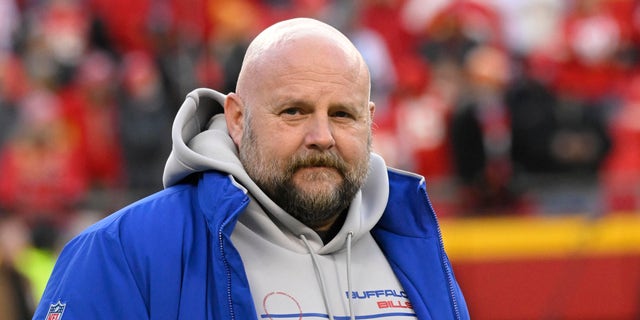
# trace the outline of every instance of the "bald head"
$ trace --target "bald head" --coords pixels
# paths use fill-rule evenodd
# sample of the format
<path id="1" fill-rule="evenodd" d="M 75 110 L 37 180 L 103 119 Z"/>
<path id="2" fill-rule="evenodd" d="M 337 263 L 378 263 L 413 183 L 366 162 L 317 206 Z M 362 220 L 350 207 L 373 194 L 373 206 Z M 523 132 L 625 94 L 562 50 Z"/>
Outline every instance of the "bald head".
<path id="1" fill-rule="evenodd" d="M 361 55 L 348 38 L 338 30 L 328 24 L 309 18 L 297 18 L 276 23 L 263 31 L 254 39 L 248 48 L 244 58 L 237 85 L 237 93 L 244 99 L 250 99 L 251 95 L 255 94 L 261 85 L 275 76 L 300 72 L 315 72 L 340 73 L 351 82 L 364 84 L 368 96 L 370 88 L 369 71 Z"/>

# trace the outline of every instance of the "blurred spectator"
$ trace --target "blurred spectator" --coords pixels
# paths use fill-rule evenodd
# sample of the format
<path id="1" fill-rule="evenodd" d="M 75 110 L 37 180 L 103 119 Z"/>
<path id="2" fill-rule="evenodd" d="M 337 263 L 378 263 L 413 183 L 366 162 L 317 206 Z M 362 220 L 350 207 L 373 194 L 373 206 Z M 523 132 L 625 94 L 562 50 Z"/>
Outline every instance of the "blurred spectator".
<path id="1" fill-rule="evenodd" d="M 19 95 L 21 94 L 21 86 L 23 83 L 24 76 L 22 75 L 20 61 L 16 57 L 7 54 L 5 55 L 0 54 L 0 146 L 2 146 L 13 130 L 15 126 L 17 118 L 17 109 L 15 105 Z"/>
<path id="2" fill-rule="evenodd" d="M 515 178 L 518 186 L 525 190 L 537 203 L 539 212 L 552 213 L 600 212 L 601 206 L 597 188 L 597 173 L 610 147 L 606 112 L 603 105 L 565 97 L 548 87 L 538 78 L 531 75 L 536 72 L 524 72 L 511 83 L 506 92 L 506 102 L 510 112 L 512 139 L 512 158 Z M 524 69 L 532 67 L 525 64 Z"/>
<path id="3" fill-rule="evenodd" d="M 78 130 L 88 178 L 92 188 L 99 189 L 115 189 L 121 187 L 123 178 L 122 149 L 119 136 L 118 111 L 115 97 L 117 76 L 115 63 L 110 56 L 103 52 L 95 51 L 83 57 L 72 83 L 61 93 L 61 103 L 66 116 Z"/>
<path id="4" fill-rule="evenodd" d="M 18 218 L 7 216 L 0 216 L 0 310 L 2 310 L 2 319 L 13 320 L 25 320 L 30 319 L 35 309 L 35 302 L 32 295 L 29 281 L 19 270 L 17 264 L 20 257 L 27 249 L 29 245 L 29 233 L 28 228 L 21 223 Z"/>
<path id="5" fill-rule="evenodd" d="M 548 174 L 558 170 L 550 145 L 554 134 L 558 126 L 555 115 L 558 104 L 556 94 L 536 78 L 531 76 L 528 69 L 516 75 L 506 90 L 505 102 L 509 110 L 511 127 L 512 143 L 511 151 L 514 168 L 514 174 L 520 175 Z M 521 69 L 529 68 L 525 61 L 513 62 Z"/>
<path id="6" fill-rule="evenodd" d="M 621 108 L 615 115 L 611 123 L 612 149 L 606 160 L 600 176 L 604 191 L 606 209 L 615 212 L 627 212 L 640 210 L 640 76 L 636 75 L 628 84 L 622 96 Z"/>
<path id="7" fill-rule="evenodd" d="M 150 20 L 151 18 L 150 14 L 153 1 L 147 0 L 130 1 L 122 0 L 91 0 L 85 2 L 90 10 L 95 15 L 95 19 L 106 31 L 107 37 L 113 45 L 115 51 L 119 53 L 125 52 L 131 50 L 140 50 L 152 52 L 153 48 L 151 41 L 151 34 L 150 23 L 153 22 L 158 26 L 168 22 L 158 18 L 172 18 L 165 16 L 157 15 L 155 21 Z M 157 8 L 161 10 L 166 8 L 166 1 L 158 1 Z M 198 11 L 195 7 L 193 11 Z"/>
<path id="8" fill-rule="evenodd" d="M 88 47 L 90 26 L 90 17 L 84 7 L 84 2 L 77 0 L 56 0 L 44 2 L 39 6 L 31 8 L 28 16 L 28 47 L 26 53 L 30 73 L 43 80 L 50 86 L 57 86 L 69 82 L 73 76 L 74 70 L 83 57 Z"/>
<path id="9" fill-rule="evenodd" d="M 451 152 L 451 130 L 450 126 L 454 102 L 451 98 L 451 93 L 459 89 L 458 69 L 446 63 L 428 65 L 422 57 L 416 56 L 412 58 L 407 57 L 398 66 L 400 77 L 393 104 L 394 112 L 393 116 L 396 133 L 399 142 L 396 148 L 405 160 L 401 167 L 419 172 L 426 177 L 431 201 L 440 216 L 454 216 L 460 214 L 459 202 L 454 191 L 454 181 L 450 178 L 454 175 Z"/>
<path id="10" fill-rule="evenodd" d="M 402 14 L 405 1 L 391 0 L 368 0 L 362 2 L 362 7 L 357 10 L 358 16 L 351 17 L 354 19 L 359 19 L 362 26 L 376 32 L 385 42 L 394 65 L 396 65 L 408 54 L 415 54 L 416 46 L 416 37 L 402 24 Z M 365 55 L 370 54 L 365 51 Z"/>
<path id="11" fill-rule="evenodd" d="M 550 146 L 556 163 L 561 171 L 569 173 L 581 173 L 594 176 L 599 168 L 610 147 L 610 140 L 606 120 L 606 111 L 602 105 L 584 102 L 579 100 L 562 99 L 557 106 L 556 116 L 558 127 L 554 134 Z"/>
<path id="12" fill-rule="evenodd" d="M 624 32 L 624 22 L 613 13 L 611 3 L 619 1 L 585 0 L 577 0 L 568 9 L 567 15 L 562 22 L 561 29 L 555 43 L 531 53 L 533 58 L 547 60 L 552 71 L 549 85 L 562 96 L 569 96 L 574 99 L 595 101 L 607 98 L 618 90 L 625 71 L 625 65 L 620 63 L 622 45 L 630 35 Z"/>
<path id="13" fill-rule="evenodd" d="M 371 79 L 371 99 L 376 102 L 376 110 L 377 114 L 383 117 L 389 112 L 390 97 L 395 89 L 398 79 L 396 68 L 386 41 L 377 31 L 364 25 L 357 14 L 342 29 L 362 54 L 365 61 L 369 68 Z M 352 10 L 362 10 L 362 8 L 355 8 Z"/>
<path id="14" fill-rule="evenodd" d="M 413 34 L 424 34 L 430 24 L 432 24 L 435 18 L 446 8 L 452 4 L 453 0 L 434 0 L 430 1 L 416 0 L 406 0 L 401 8 L 400 15 L 400 22 L 407 31 Z"/>
<path id="15" fill-rule="evenodd" d="M 4 55 L 12 50 L 14 46 L 14 38 L 19 27 L 21 17 L 18 13 L 18 9 L 14 0 L 0 0 L 0 56 Z"/>
<path id="16" fill-rule="evenodd" d="M 515 211 L 519 198 L 512 186 L 513 170 L 511 160 L 511 125 L 507 108 L 504 99 L 504 91 L 510 76 L 508 58 L 504 52 L 492 46 L 486 45 L 477 47 L 466 55 L 464 70 L 468 82 L 465 90 L 457 103 L 452 119 L 451 130 L 453 157 L 457 176 L 461 184 L 461 192 L 464 209 L 471 213 L 505 213 Z"/>
<path id="17" fill-rule="evenodd" d="M 121 78 L 122 85 L 119 92 L 118 127 L 112 129 L 120 132 L 120 142 L 123 150 L 125 186 L 130 193 L 132 198 L 137 198 L 162 188 L 161 177 L 165 162 L 171 148 L 169 135 L 160 134 L 170 132 L 171 122 L 172 106 L 168 105 L 168 99 L 162 84 L 159 72 L 151 56 L 143 52 L 133 52 L 126 55 L 122 63 Z"/>
<path id="18" fill-rule="evenodd" d="M 505 40 L 506 47 L 516 56 L 526 56 L 533 52 L 549 47 L 556 42 L 561 33 L 557 32 L 562 28 L 564 14 L 571 2 L 567 1 L 545 0 L 529 0 L 523 1 L 501 0 L 495 0 L 496 8 L 501 14 L 503 22 L 502 34 Z"/>
<path id="19" fill-rule="evenodd" d="M 87 178 L 80 146 L 78 132 L 71 127 L 64 117 L 58 99 L 53 93 L 42 90 L 30 92 L 20 104 L 19 128 L 16 132 L 0 151 L 0 172 L 3 172 L 3 179 L 0 179 L 0 206 L 26 220 L 31 227 L 43 222 L 49 224 L 51 229 L 61 229 L 72 215 L 77 204 L 82 200 L 87 188 Z"/>
<path id="20" fill-rule="evenodd" d="M 52 271 L 58 254 L 62 247 L 63 241 L 67 235 L 69 229 L 69 225 L 73 224 L 81 215 L 76 215 L 69 220 L 64 230 L 57 230 L 51 227 L 51 225 L 43 222 L 28 229 L 29 240 L 29 244 L 21 254 L 16 262 L 16 266 L 21 274 L 25 276 L 28 281 L 33 300 L 37 303 L 40 299 Z"/>
<path id="21" fill-rule="evenodd" d="M 431 71 L 424 61 L 417 56 L 412 59 L 407 58 L 399 66 L 402 75 L 400 81 L 397 99 L 394 103 L 397 132 L 401 141 L 412 141 L 402 153 L 407 155 L 411 155 L 413 160 L 412 168 L 428 177 L 432 181 L 444 178 L 451 174 L 449 151 L 449 130 L 448 126 L 452 107 L 435 85 L 431 84 Z"/>
<path id="22" fill-rule="evenodd" d="M 216 9 L 211 11 L 210 18 L 214 29 L 203 51 L 205 61 L 215 61 L 218 65 L 221 72 L 221 80 L 217 87 L 224 93 L 235 91 L 235 86 L 244 55 L 249 42 L 255 34 L 259 14 L 254 6 L 248 1 L 229 1 L 219 0 Z"/>
<path id="23" fill-rule="evenodd" d="M 449 1 L 433 14 L 430 20 L 421 31 L 423 41 L 419 42 L 419 51 L 432 63 L 439 63 L 445 60 L 450 60 L 461 67 L 465 62 L 467 54 L 478 45 L 490 45 L 499 47 L 503 45 L 501 20 L 496 8 L 487 2 L 473 1 Z"/>

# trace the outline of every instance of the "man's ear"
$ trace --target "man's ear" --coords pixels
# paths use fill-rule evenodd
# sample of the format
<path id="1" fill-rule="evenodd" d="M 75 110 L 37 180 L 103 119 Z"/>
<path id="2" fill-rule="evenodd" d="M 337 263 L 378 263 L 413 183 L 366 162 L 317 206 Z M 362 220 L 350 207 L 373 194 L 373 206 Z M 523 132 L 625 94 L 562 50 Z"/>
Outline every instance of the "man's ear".
<path id="1" fill-rule="evenodd" d="M 371 101 L 370 100 L 368 104 L 369 108 L 370 123 L 373 123 L 374 119 L 375 109 L 375 103 Z"/>
<path id="2" fill-rule="evenodd" d="M 235 144 L 239 146 L 241 141 L 244 128 L 244 105 L 241 99 L 237 94 L 233 93 L 229 93 L 225 99 L 224 108 L 224 112 L 227 126 L 230 135 Z"/>

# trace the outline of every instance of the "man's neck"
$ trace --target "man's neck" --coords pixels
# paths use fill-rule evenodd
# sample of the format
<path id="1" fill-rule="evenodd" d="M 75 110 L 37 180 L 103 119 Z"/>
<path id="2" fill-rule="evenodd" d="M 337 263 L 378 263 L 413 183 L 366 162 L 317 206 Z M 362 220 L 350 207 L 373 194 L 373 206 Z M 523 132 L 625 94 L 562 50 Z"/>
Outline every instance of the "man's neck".
<path id="1" fill-rule="evenodd" d="M 342 213 L 335 217 L 331 223 L 321 227 L 313 229 L 319 235 L 322 240 L 325 245 L 335 237 L 342 227 L 345 221 L 347 216 L 348 210 L 344 210 Z"/>

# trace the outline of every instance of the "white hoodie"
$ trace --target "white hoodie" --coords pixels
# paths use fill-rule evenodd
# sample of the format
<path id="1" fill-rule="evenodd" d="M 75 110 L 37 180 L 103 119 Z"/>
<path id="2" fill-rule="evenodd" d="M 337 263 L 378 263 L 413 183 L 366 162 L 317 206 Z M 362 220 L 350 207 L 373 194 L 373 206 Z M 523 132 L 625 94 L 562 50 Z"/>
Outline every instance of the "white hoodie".
<path id="1" fill-rule="evenodd" d="M 369 232 L 381 217 L 386 206 L 388 197 L 388 177 L 384 161 L 376 154 L 371 155 L 369 177 L 352 202 L 343 226 L 333 239 L 325 244 L 315 232 L 288 214 L 264 194 L 246 173 L 239 159 L 236 147 L 228 133 L 223 113 L 225 95 L 210 89 L 197 89 L 190 93 L 176 116 L 172 130 L 173 150 L 167 162 L 163 178 L 165 187 L 175 184 L 192 173 L 210 170 L 216 170 L 228 173 L 248 194 L 251 200 L 245 212 L 241 215 L 232 235 L 232 240 L 242 258 L 248 278 L 258 318 L 310 319 L 314 318 L 347 319 L 355 316 L 380 319 L 415 319 L 411 305 L 383 254 Z"/>

